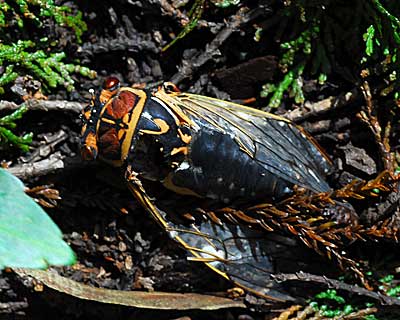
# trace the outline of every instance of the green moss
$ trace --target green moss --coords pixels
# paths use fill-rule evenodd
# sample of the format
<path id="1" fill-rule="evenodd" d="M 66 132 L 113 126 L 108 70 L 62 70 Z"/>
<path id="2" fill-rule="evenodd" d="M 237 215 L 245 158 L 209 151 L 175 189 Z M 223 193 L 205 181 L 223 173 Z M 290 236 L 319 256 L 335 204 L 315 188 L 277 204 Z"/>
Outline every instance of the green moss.
<path id="1" fill-rule="evenodd" d="M 347 302 L 345 298 L 339 295 L 336 290 L 332 289 L 328 289 L 315 295 L 314 300 L 307 304 L 312 307 L 316 312 L 320 316 L 328 318 L 340 318 L 345 316 L 363 309 L 363 306 Z M 366 306 L 369 307 L 373 307 L 373 303 Z"/>
<path id="2" fill-rule="evenodd" d="M 78 42 L 80 42 L 82 34 L 88 28 L 82 18 L 82 12 L 73 13 L 70 7 L 56 5 L 53 0 L 21 0 L 11 1 L 3 1 L 0 5 L 0 33 L 4 39 L 0 44 L 0 64 L 6 69 L 0 76 L 0 94 L 5 92 L 4 86 L 11 83 L 20 75 L 24 75 L 28 74 L 41 81 L 47 90 L 60 86 L 64 86 L 69 91 L 74 90 L 74 81 L 71 74 L 76 73 L 92 78 L 96 76 L 95 72 L 78 64 L 65 63 L 66 55 L 62 52 L 52 52 L 51 48 L 55 46 L 57 39 L 48 38 L 43 27 L 46 20 L 53 20 L 58 25 L 71 29 Z M 43 35 L 40 41 L 34 42 L 30 40 L 23 39 L 23 35 L 27 33 L 36 35 L 35 37 Z"/>
<path id="3" fill-rule="evenodd" d="M 0 87 L 14 80 L 18 74 L 12 70 L 17 68 L 25 71 L 45 83 L 49 87 L 54 88 L 60 85 L 65 87 L 69 91 L 74 90 L 74 81 L 71 76 L 72 73 L 77 73 L 92 78 L 97 75 L 88 68 L 72 64 L 66 64 L 62 61 L 65 57 L 65 53 L 53 53 L 47 54 L 42 50 L 35 50 L 35 43 L 28 40 L 24 41 L 20 40 L 11 45 L 8 45 L 0 43 L 0 64 L 7 65 L 6 72 L 0 77 Z"/>
<path id="4" fill-rule="evenodd" d="M 390 284 L 393 280 L 394 279 L 394 275 L 388 274 L 390 275 L 387 275 L 384 277 L 378 280 L 381 282 L 386 284 Z"/>
<path id="5" fill-rule="evenodd" d="M 216 6 L 222 8 L 226 8 L 231 6 L 240 4 L 240 0 L 211 0 L 212 3 Z"/>
<path id="6" fill-rule="evenodd" d="M 382 82 L 381 95 L 396 100 L 399 96 L 400 81 L 397 76 L 400 65 L 398 57 L 400 44 L 400 7 L 393 1 L 368 0 L 342 1 L 324 0 L 314 1 L 298 0 L 289 2 L 274 14 L 277 24 L 267 24 L 268 28 L 261 30 L 257 30 L 257 42 L 261 38 L 270 34 L 274 35 L 281 44 L 280 58 L 281 80 L 267 84 L 270 107 L 277 107 L 286 93 L 295 98 L 296 103 L 304 101 L 301 91 L 300 81 L 295 81 L 296 77 L 318 80 L 319 83 L 323 83 L 334 75 L 339 76 L 356 86 L 367 77 L 378 77 Z M 300 65 L 303 69 L 302 75 L 298 71 Z M 261 95 L 266 96 L 264 87 Z"/>
<path id="7" fill-rule="evenodd" d="M 269 107 L 273 108 L 277 108 L 280 104 L 284 94 L 286 92 L 291 88 L 291 96 L 295 98 L 296 103 L 303 103 L 305 98 L 302 89 L 302 84 L 301 75 L 304 69 L 304 65 L 300 65 L 295 68 L 287 72 L 284 77 L 282 81 L 277 85 L 272 84 L 270 83 L 263 86 L 263 89 L 260 95 L 265 98 L 272 94 L 271 99 L 270 97 Z"/>
<path id="8" fill-rule="evenodd" d="M 11 144 L 16 146 L 22 150 L 26 152 L 29 150 L 29 146 L 32 141 L 32 133 L 29 133 L 22 136 L 18 136 L 13 133 L 11 129 L 15 129 L 17 125 L 16 125 L 15 121 L 20 120 L 28 109 L 24 104 L 18 109 L 11 114 L 0 118 L 0 144 L 3 145 Z"/>
<path id="9" fill-rule="evenodd" d="M 57 6 L 53 0 L 17 0 L 13 1 L 7 0 L 0 3 L 0 27 L 3 28 L 10 27 L 9 21 L 15 20 L 17 22 L 17 26 L 22 29 L 25 25 L 25 21 L 32 21 L 37 27 L 41 27 L 44 23 L 42 21 L 46 18 L 54 19 L 58 25 L 71 28 L 74 32 L 78 42 L 81 42 L 82 33 L 88 29 L 85 23 L 82 19 L 82 13 L 78 11 L 75 15 L 70 8 L 66 6 Z"/>

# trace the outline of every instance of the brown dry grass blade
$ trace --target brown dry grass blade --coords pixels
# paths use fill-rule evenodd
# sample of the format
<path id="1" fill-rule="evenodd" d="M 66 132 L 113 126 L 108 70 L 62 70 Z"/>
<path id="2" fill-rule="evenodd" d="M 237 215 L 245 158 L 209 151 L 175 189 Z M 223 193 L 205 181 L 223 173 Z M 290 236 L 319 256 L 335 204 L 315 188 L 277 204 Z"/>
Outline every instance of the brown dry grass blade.
<path id="1" fill-rule="evenodd" d="M 225 308 L 246 308 L 243 302 L 216 296 L 190 293 L 184 294 L 177 293 L 155 292 L 123 291 L 92 287 L 75 281 L 62 276 L 54 272 L 50 271 L 15 268 L 14 271 L 20 276 L 30 276 L 46 285 L 48 287 L 55 290 L 81 299 L 94 301 L 111 304 L 121 305 L 138 308 L 165 310 L 188 310 L 192 309 L 209 310 L 215 310 Z"/>

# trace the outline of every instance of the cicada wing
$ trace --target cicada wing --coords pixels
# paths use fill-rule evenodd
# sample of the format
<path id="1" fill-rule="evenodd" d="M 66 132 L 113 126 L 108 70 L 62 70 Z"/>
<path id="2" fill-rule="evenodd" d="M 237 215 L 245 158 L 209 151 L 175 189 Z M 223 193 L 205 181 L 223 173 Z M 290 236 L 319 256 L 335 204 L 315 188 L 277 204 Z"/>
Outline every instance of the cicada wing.
<path id="1" fill-rule="evenodd" d="M 208 219 L 203 221 L 194 223 L 187 227 L 179 226 L 174 226 L 174 231 L 187 250 L 191 252 L 194 257 L 190 260 L 205 262 L 210 268 L 228 278 L 239 286 L 266 298 L 270 300 L 282 301 L 291 301 L 295 299 L 284 292 L 280 285 L 273 280 L 271 276 L 274 272 L 274 264 L 267 252 L 264 246 L 266 239 L 262 234 L 243 225 L 235 225 L 231 224 L 217 225 Z"/>
<path id="2" fill-rule="evenodd" d="M 156 96 L 170 106 L 175 106 L 183 111 L 195 123 L 201 122 L 221 132 L 232 136 L 241 149 L 272 173 L 292 183 L 306 188 L 316 192 L 324 192 L 330 189 L 324 178 L 331 165 L 329 159 L 311 137 L 293 123 L 284 118 L 252 108 L 221 100 L 199 95 L 184 93 L 167 93 L 161 90 L 156 93 Z"/>
<path id="3" fill-rule="evenodd" d="M 196 223 L 186 224 L 177 224 L 168 219 L 167 213 L 157 207 L 151 199 L 136 176 L 130 174 L 128 181 L 129 188 L 139 202 L 165 230 L 170 236 L 192 255 L 191 260 L 203 262 L 210 268 L 225 278 L 231 280 L 237 285 L 268 299 L 282 302 L 295 300 L 291 296 L 280 290 L 280 286 L 271 277 L 274 271 L 274 266 L 263 245 L 265 240 L 263 233 L 252 230 L 245 226 L 230 224 L 219 225 L 205 218 L 196 220 Z"/>

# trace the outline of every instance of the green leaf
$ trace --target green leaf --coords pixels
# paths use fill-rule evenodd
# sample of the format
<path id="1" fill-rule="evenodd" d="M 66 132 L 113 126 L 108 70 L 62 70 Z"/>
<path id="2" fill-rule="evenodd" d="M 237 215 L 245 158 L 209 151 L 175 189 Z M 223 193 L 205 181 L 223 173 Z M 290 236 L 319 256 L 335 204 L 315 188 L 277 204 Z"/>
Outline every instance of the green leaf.
<path id="1" fill-rule="evenodd" d="M 374 47 L 373 42 L 375 35 L 375 29 L 373 25 L 370 25 L 367 30 L 367 31 L 364 35 L 364 40 L 366 43 L 366 47 L 365 52 L 367 56 L 371 56 L 372 55 L 374 51 Z"/>
<path id="2" fill-rule="evenodd" d="M 240 0 L 211 0 L 212 3 L 216 6 L 222 8 L 226 8 L 230 6 L 238 5 L 240 2 Z"/>
<path id="3" fill-rule="evenodd" d="M 71 249 L 62 239 L 62 233 L 60 230 L 38 204 L 25 193 L 23 183 L 17 178 L 5 170 L 0 168 L 0 269 L 7 267 L 38 268 L 46 268 L 50 265 L 69 265 L 75 263 L 75 255 Z"/>
<path id="4" fill-rule="evenodd" d="M 336 290 L 332 289 L 327 289 L 327 290 L 316 295 L 315 297 L 319 299 L 324 299 L 333 300 L 340 304 L 344 304 L 345 302 L 344 298 L 338 295 Z"/>

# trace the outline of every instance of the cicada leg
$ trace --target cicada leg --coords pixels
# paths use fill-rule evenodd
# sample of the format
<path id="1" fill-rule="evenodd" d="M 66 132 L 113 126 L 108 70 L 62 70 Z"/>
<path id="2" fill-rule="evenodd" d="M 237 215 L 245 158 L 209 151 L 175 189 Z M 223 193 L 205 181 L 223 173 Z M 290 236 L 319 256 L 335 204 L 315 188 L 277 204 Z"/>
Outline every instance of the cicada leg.
<path id="1" fill-rule="evenodd" d="M 144 207 L 169 235 L 192 255 L 189 259 L 193 261 L 199 261 L 205 263 L 209 268 L 243 288 L 267 299 L 282 302 L 295 300 L 290 296 L 279 291 L 280 287 L 271 277 L 274 268 L 273 264 L 264 247 L 265 243 L 265 238 L 262 233 L 251 229 L 245 226 L 230 224 L 219 225 L 204 217 L 201 221 L 196 221 L 187 225 L 176 224 L 170 221 L 166 212 L 157 207 L 145 190 L 137 174 L 128 169 L 126 178 L 128 182 L 128 187 L 139 202 Z"/>

